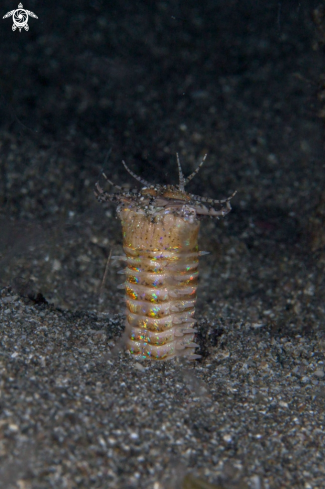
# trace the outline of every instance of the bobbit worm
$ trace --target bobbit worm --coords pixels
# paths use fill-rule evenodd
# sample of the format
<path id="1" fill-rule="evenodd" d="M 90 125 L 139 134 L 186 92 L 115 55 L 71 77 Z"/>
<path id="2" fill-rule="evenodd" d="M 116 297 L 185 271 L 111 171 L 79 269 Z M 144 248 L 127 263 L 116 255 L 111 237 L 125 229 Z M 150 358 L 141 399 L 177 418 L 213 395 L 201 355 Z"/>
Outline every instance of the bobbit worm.
<path id="1" fill-rule="evenodd" d="M 117 214 L 122 223 L 124 256 L 117 257 L 125 262 L 125 282 L 118 287 L 125 289 L 127 350 L 136 357 L 164 361 L 180 355 L 193 360 L 201 357 L 194 352 L 198 345 L 194 342 L 196 332 L 194 319 L 198 273 L 199 256 L 207 253 L 198 249 L 198 236 L 201 217 L 208 216 L 216 218 L 223 217 L 231 211 L 230 201 L 236 192 L 224 200 L 213 200 L 185 192 L 185 186 L 196 175 L 206 159 L 206 155 L 193 173 L 185 179 L 183 174 L 178 154 L 177 155 L 179 181 L 178 185 L 153 185 L 133 173 L 123 160 L 124 168 L 142 185 L 141 189 L 126 190 L 111 181 L 103 174 L 108 183 L 117 190 L 113 193 L 107 193 L 96 183 L 95 195 L 100 202 L 112 202 L 117 204 Z"/>

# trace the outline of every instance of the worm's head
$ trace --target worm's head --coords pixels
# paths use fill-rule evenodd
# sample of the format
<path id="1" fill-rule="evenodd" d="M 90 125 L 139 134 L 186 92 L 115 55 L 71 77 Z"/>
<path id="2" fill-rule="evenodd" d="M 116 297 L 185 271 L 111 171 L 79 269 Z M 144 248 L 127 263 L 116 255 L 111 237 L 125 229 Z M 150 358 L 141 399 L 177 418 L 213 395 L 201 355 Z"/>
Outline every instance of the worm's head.
<path id="1" fill-rule="evenodd" d="M 103 190 L 97 182 L 96 187 L 95 194 L 100 202 L 114 202 L 118 204 L 118 214 L 124 208 L 132 209 L 152 219 L 156 219 L 160 216 L 172 213 L 190 222 L 194 222 L 200 216 L 223 217 L 230 212 L 231 208 L 230 201 L 236 192 L 226 199 L 220 200 L 210 199 L 190 194 L 185 191 L 185 185 L 196 175 L 206 159 L 206 155 L 196 170 L 189 177 L 184 178 L 177 153 L 177 161 L 179 173 L 179 184 L 175 186 L 171 185 L 152 185 L 132 172 L 123 161 L 123 165 L 132 176 L 144 186 L 140 189 L 126 190 L 119 186 L 115 185 L 103 174 L 104 178 L 118 191 L 114 193 L 108 193 Z"/>

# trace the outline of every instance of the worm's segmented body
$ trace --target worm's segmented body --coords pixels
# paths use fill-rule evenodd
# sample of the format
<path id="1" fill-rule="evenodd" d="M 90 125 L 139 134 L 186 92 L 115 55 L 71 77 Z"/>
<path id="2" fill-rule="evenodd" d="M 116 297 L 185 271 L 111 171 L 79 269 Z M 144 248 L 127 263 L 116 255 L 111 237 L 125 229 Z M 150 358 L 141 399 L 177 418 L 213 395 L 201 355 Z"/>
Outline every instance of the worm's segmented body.
<path id="1" fill-rule="evenodd" d="M 119 257 L 126 261 L 124 289 L 126 293 L 127 319 L 126 317 L 127 347 L 128 351 L 137 356 L 159 360 L 165 360 L 177 356 L 185 356 L 189 359 L 200 358 L 195 353 L 195 349 L 198 345 L 194 342 L 195 332 L 194 326 L 196 322 L 194 318 L 198 275 L 199 254 L 206 254 L 198 251 L 198 235 L 200 224 L 200 216 L 208 215 L 218 217 L 226 215 L 231 209 L 230 200 L 234 194 L 225 200 L 215 200 L 202 198 L 185 192 L 184 187 L 195 175 L 204 162 L 205 157 L 199 167 L 188 178 L 184 180 L 178 156 L 177 160 L 179 171 L 179 186 L 153 186 L 134 174 L 124 165 L 131 175 L 145 185 L 140 191 L 123 191 L 122 187 L 117 187 L 119 193 L 109 194 L 105 192 L 96 184 L 96 195 L 99 201 L 118 202 L 117 213 L 122 222 L 123 236 L 123 246 L 126 257 Z M 219 204 L 219 209 L 204 204 Z"/>

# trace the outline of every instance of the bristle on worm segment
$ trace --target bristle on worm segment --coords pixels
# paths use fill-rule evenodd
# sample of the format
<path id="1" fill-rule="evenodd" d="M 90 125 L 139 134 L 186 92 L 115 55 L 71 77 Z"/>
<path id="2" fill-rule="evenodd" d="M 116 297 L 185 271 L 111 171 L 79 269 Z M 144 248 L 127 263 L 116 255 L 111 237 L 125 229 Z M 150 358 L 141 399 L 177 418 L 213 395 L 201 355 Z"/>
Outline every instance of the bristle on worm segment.
<path id="1" fill-rule="evenodd" d="M 127 350 L 139 358 L 159 360 L 167 360 L 179 355 L 193 360 L 201 357 L 194 352 L 198 345 L 194 341 L 196 320 L 194 319 L 198 273 L 199 256 L 207 252 L 198 252 L 198 236 L 201 216 L 223 217 L 231 211 L 230 201 L 236 192 L 224 200 L 215 200 L 201 197 L 185 192 L 185 185 L 196 175 L 206 159 L 206 154 L 198 167 L 187 179 L 183 175 L 179 158 L 177 153 L 179 185 L 152 185 L 133 173 L 123 160 L 124 168 L 144 186 L 139 190 L 125 190 L 114 184 L 103 174 L 106 180 L 117 189 L 116 193 L 105 193 L 97 182 L 95 194 L 100 202 L 117 202 L 117 215 L 121 219 L 123 232 L 123 247 L 126 256 L 112 258 L 121 258 L 126 264 L 126 268 L 120 272 L 125 274 L 125 282 L 118 287 L 125 289 L 127 312 L 126 322 Z"/>

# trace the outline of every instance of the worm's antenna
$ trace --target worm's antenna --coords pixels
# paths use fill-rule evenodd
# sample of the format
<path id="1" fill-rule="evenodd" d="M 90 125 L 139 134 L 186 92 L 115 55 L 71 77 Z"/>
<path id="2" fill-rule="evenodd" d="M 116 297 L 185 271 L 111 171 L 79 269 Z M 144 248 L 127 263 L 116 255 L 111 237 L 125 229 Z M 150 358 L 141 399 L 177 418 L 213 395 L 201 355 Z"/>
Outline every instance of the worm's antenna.
<path id="1" fill-rule="evenodd" d="M 179 190 L 183 192 L 185 191 L 185 181 L 181 166 L 180 162 L 179 155 L 180 154 L 176 153 L 177 162 L 179 175 Z"/>
<path id="2" fill-rule="evenodd" d="M 221 200 L 217 200 L 203 197 L 192 194 L 187 194 L 196 201 L 208 203 L 213 204 L 217 204 L 226 203 L 228 202 L 236 195 L 237 191 L 236 189 L 228 198 Z"/>
<path id="3" fill-rule="evenodd" d="M 194 172 L 185 179 L 185 185 L 187 185 L 189 181 L 193 179 L 203 165 L 207 157 L 207 154 L 205 154 L 201 162 Z"/>
<path id="4" fill-rule="evenodd" d="M 119 190 L 123 190 L 122 187 L 119 186 L 115 184 L 110 180 L 108 178 L 105 173 L 102 173 L 102 175 L 106 180 L 107 182 L 108 180 L 108 183 Z"/>
<path id="5" fill-rule="evenodd" d="M 130 175 L 145 186 L 149 186 L 150 188 L 151 184 L 150 183 L 138 176 L 129 169 L 126 164 L 124 160 L 122 160 L 122 162 L 125 168 Z"/>

